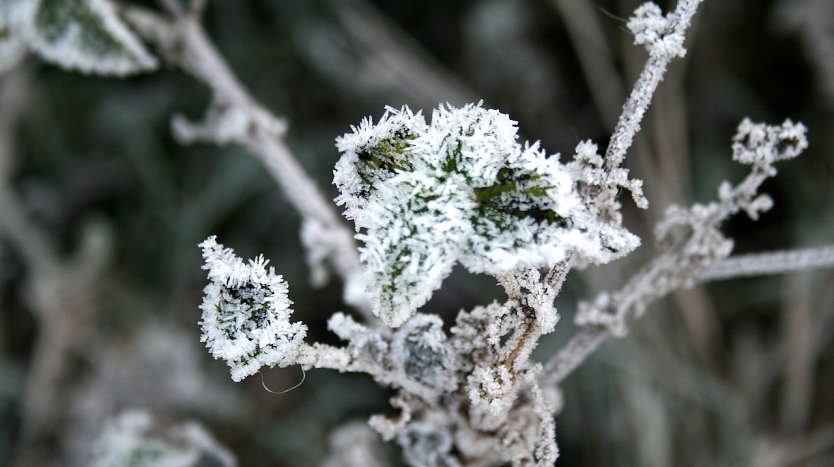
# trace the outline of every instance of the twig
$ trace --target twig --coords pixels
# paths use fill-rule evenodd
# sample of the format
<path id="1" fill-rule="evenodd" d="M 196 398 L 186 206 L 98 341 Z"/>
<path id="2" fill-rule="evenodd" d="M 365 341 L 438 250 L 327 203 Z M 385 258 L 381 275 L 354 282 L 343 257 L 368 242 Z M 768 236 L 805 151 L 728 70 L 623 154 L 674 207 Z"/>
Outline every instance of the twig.
<path id="1" fill-rule="evenodd" d="M 623 107 L 623 111 L 617 123 L 605 154 L 605 168 L 609 171 L 620 166 L 625 158 L 626 154 L 632 143 L 635 135 L 639 130 L 642 119 L 651 102 L 651 98 L 662 80 L 670 61 L 681 52 L 672 47 L 650 45 L 649 46 L 650 56 L 631 92 Z M 666 32 L 666 37 L 679 36 L 682 41 L 685 32 L 702 0 L 681 0 L 674 11 L 666 17 L 672 19 L 672 29 Z"/>
<path id="2" fill-rule="evenodd" d="M 834 245 L 790 251 L 745 255 L 727 258 L 712 265 L 696 276 L 699 283 L 758 275 L 787 273 L 803 269 L 829 267 L 834 267 Z M 558 384 L 575 369 L 606 340 L 614 335 L 610 329 L 604 326 L 586 326 L 579 330 L 575 336 L 546 364 L 543 372 L 545 376 L 545 384 Z M 655 295 L 657 288 L 651 285 L 652 279 L 645 274 L 638 274 L 614 295 L 625 295 L 624 291 L 632 290 L 631 303 L 639 303 L 645 306 L 665 296 L 665 293 Z"/>
<path id="3" fill-rule="evenodd" d="M 698 282 L 704 282 L 754 276 L 782 274 L 795 271 L 830 267 L 834 266 L 834 244 L 825 246 L 783 251 L 741 255 L 730 257 L 712 265 L 700 273 L 697 277 Z"/>
<path id="4" fill-rule="evenodd" d="M 235 143 L 245 147 L 262 161 L 283 190 L 288 199 L 304 220 L 306 232 L 304 242 L 312 259 L 328 258 L 336 273 L 345 281 L 345 300 L 357 307 L 369 321 L 373 318 L 361 285 L 362 271 L 352 233 L 339 217 L 333 207 L 297 162 L 283 139 L 287 124 L 256 103 L 236 78 L 206 35 L 195 16 L 182 14 L 172 21 L 148 10 L 133 6 L 123 6 L 124 16 L 143 37 L 157 44 L 168 60 L 211 88 L 215 98 L 204 123 L 193 124 L 180 117 L 174 119 L 174 133 L 183 142 L 207 141 L 219 144 Z"/>

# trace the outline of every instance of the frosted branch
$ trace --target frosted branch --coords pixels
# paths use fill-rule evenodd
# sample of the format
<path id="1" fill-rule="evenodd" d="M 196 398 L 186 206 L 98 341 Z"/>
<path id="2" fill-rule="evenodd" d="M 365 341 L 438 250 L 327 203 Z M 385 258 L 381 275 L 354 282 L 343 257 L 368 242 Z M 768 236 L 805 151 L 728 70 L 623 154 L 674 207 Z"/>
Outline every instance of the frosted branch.
<path id="1" fill-rule="evenodd" d="M 125 17 L 143 37 L 155 43 L 168 61 L 182 68 L 212 89 L 214 98 L 202 123 L 193 123 L 181 116 L 175 116 L 172 123 L 174 134 L 183 144 L 203 141 L 218 144 L 238 144 L 247 148 L 263 162 L 303 220 L 302 242 L 306 247 L 315 282 L 322 283 L 327 278 L 321 263 L 326 259 L 345 284 L 345 301 L 364 313 L 369 310 L 355 245 L 349 229 L 341 222 L 331 204 L 297 162 L 283 139 L 286 129 L 285 120 L 276 117 L 257 103 L 239 82 L 212 44 L 199 24 L 196 15 L 183 15 L 171 20 L 137 7 L 124 7 Z"/>
<path id="2" fill-rule="evenodd" d="M 712 265 L 700 273 L 697 277 L 698 282 L 705 282 L 744 277 L 780 274 L 803 270 L 834 267 L 834 245 L 793 250 L 732 256 Z"/>
<path id="3" fill-rule="evenodd" d="M 720 233 L 719 225 L 730 216 L 743 210 L 751 219 L 757 219 L 760 213 L 769 209 L 772 203 L 769 197 L 757 193 L 764 180 L 776 175 L 773 163 L 795 157 L 807 147 L 806 130 L 802 124 L 794 124 L 789 120 L 780 125 L 755 124 L 746 119 L 741 122 L 732 143 L 733 159 L 741 163 L 751 165 L 751 173 L 736 187 L 724 182 L 718 190 L 718 201 L 706 205 L 696 204 L 687 209 L 672 205 L 656 227 L 655 234 L 664 250 L 645 268 L 636 274 L 618 291 L 601 293 L 591 302 L 580 302 L 575 320 L 578 325 L 583 327 L 569 343 L 546 364 L 544 373 L 546 384 L 556 384 L 574 369 L 608 337 L 625 335 L 627 319 L 632 315 L 641 316 L 649 304 L 676 290 L 693 286 L 709 268 L 728 258 L 734 244 Z"/>
<path id="4" fill-rule="evenodd" d="M 680 0 L 673 12 L 663 16 L 658 6 L 650 2 L 639 7 L 628 23 L 628 28 L 635 36 L 635 43 L 646 46 L 650 56 L 623 107 L 623 111 L 615 127 L 605 154 L 605 168 L 609 170 L 620 167 L 633 141 L 635 135 L 639 132 L 642 119 L 659 84 L 662 80 L 669 64 L 673 58 L 685 56 L 686 51 L 683 45 L 686 32 L 699 5 L 704 0 Z"/>

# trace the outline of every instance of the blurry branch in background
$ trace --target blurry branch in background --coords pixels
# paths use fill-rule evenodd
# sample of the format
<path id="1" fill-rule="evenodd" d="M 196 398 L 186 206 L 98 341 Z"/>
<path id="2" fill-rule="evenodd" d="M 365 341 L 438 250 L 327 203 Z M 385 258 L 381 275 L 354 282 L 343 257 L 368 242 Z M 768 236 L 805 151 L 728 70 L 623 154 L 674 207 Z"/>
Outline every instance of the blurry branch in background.
<path id="1" fill-rule="evenodd" d="M 582 0 L 552 0 L 551 3 L 562 18 L 583 73 L 590 89 L 591 97 L 604 123 L 611 128 L 616 124 L 625 94 L 625 90 L 620 79 L 620 74 L 614 65 L 615 58 L 597 18 L 593 3 Z"/>
<path id="2" fill-rule="evenodd" d="M 111 240 L 105 227 L 97 222 L 85 225 L 77 251 L 67 259 L 62 259 L 49 236 L 25 212 L 23 204 L 8 184 L 12 165 L 14 131 L 29 92 L 26 69 L 18 69 L 3 77 L 0 92 L 0 155 L 0 236 L 9 243 L 14 254 L 19 255 L 27 270 L 26 290 L 30 306 L 38 325 L 38 333 L 28 374 L 22 412 L 22 432 L 15 466 L 44 465 L 46 453 L 34 447 L 59 432 L 68 415 L 66 406 L 63 401 L 67 391 L 73 391 L 73 357 L 79 353 L 89 324 L 96 311 L 97 283 L 111 256 Z"/>
<path id="3" fill-rule="evenodd" d="M 696 282 L 701 283 L 739 278 L 789 273 L 809 269 L 834 267 L 834 245 L 820 247 L 778 252 L 732 256 L 709 265 L 692 277 Z M 549 382 L 556 384 L 562 381 L 604 342 L 615 335 L 609 328 L 601 325 L 592 325 L 581 329 L 547 364 L 545 368 Z M 620 295 L 627 290 L 634 289 L 639 282 L 647 280 L 646 273 L 642 273 L 634 278 L 618 292 L 612 295 Z M 632 297 L 633 301 L 645 307 L 666 295 L 664 293 L 651 298 L 643 295 Z M 656 288 L 661 270 L 654 269 L 655 278 L 648 281 L 653 284 L 642 288 L 645 294 L 658 292 Z M 825 340 L 821 338 L 812 340 L 817 343 Z M 674 266 L 674 262 L 667 262 L 667 267 Z"/>
<path id="4" fill-rule="evenodd" d="M 772 22 L 776 28 L 791 32 L 797 35 L 801 41 L 810 62 L 816 69 L 818 87 L 827 95 L 829 106 L 834 108 L 834 3 L 829 0 L 805 0 L 791 1 L 783 0 L 772 17 Z"/>
<path id="5" fill-rule="evenodd" d="M 381 81 L 388 88 L 396 88 L 410 99 L 433 106 L 438 102 L 447 102 L 459 105 L 469 102 L 477 101 L 477 94 L 445 69 L 423 50 L 406 34 L 400 30 L 371 3 L 365 0 L 331 0 L 327 2 L 332 6 L 343 26 L 343 30 L 350 40 L 351 52 L 355 53 L 364 70 L 375 80 Z M 350 81 L 351 87 L 356 83 Z"/>
<path id="6" fill-rule="evenodd" d="M 686 209 L 676 206 L 667 209 L 665 217 L 655 228 L 655 235 L 664 250 L 641 271 L 636 274 L 618 291 L 600 293 L 592 302 L 581 302 L 575 320 L 581 328 L 568 344 L 546 364 L 544 380 L 550 384 L 557 384 L 578 366 L 608 337 L 626 335 L 626 320 L 632 316 L 640 317 L 650 304 L 675 290 L 692 287 L 706 270 L 726 259 L 732 251 L 733 242 L 720 232 L 719 227 L 730 216 L 743 211 L 753 220 L 772 206 L 772 200 L 766 195 L 757 193 L 763 182 L 777 173 L 773 163 L 797 157 L 807 146 L 806 129 L 802 124 L 794 124 L 788 120 L 780 126 L 754 124 L 745 118 L 739 126 L 732 145 L 733 160 L 751 166 L 751 171 L 742 182 L 734 186 L 725 181 L 718 189 L 718 201 L 706 205 L 696 204 Z M 789 264 L 809 264 L 805 254 Z M 735 268 L 737 274 L 744 275 L 746 268 Z M 830 254 L 827 262 L 821 265 L 834 265 Z M 725 268 L 731 275 L 734 270 Z"/>
<path id="7" fill-rule="evenodd" d="M 710 266 L 697 275 L 697 281 L 706 282 L 744 277 L 781 274 L 805 270 L 834 267 L 834 245 L 792 250 L 732 256 Z"/>
<path id="8" fill-rule="evenodd" d="M 93 467 L 159 466 L 172 467 L 196 467 L 200 466 L 237 467 L 238 463 L 233 454 L 226 448 L 217 442 L 211 434 L 198 423 L 191 421 L 175 425 L 166 424 L 154 419 L 150 413 L 140 410 L 127 410 L 112 418 L 106 425 L 99 438 L 93 447 L 93 459 L 89 465 Z"/>
<path id="9" fill-rule="evenodd" d="M 351 421 L 334 429 L 329 436 L 330 451 L 331 455 L 323 462 L 322 467 L 353 467 L 357 466 L 368 467 L 383 467 L 388 465 L 378 434 L 364 421 Z"/>
<path id="10" fill-rule="evenodd" d="M 346 302 L 354 306 L 367 318 L 371 318 L 360 272 L 360 266 L 352 233 L 338 217 L 332 203 L 324 197 L 313 181 L 303 170 L 284 141 L 287 124 L 254 101 L 225 63 L 206 35 L 199 22 L 199 4 L 197 10 L 187 10 L 176 0 L 169 0 L 163 3 L 174 16 L 171 20 L 144 8 L 124 5 L 123 15 L 139 34 L 156 45 L 164 58 L 209 86 L 213 93 L 213 100 L 202 122 L 193 123 L 178 114 L 173 121 L 174 136 L 182 143 L 209 142 L 221 145 L 234 143 L 245 147 L 262 161 L 281 187 L 289 200 L 302 217 L 302 241 L 305 246 L 314 284 L 323 285 L 328 276 L 324 263 L 328 262 L 345 283 L 344 296 Z"/>
<path id="11" fill-rule="evenodd" d="M 834 448 L 834 425 L 827 425 L 801 435 L 782 440 L 765 439 L 757 446 L 750 464 L 762 467 L 785 467 L 799 465 L 826 465 L 830 460 L 831 452 L 827 458 L 821 455 Z M 815 459 L 820 463 L 804 463 Z"/>

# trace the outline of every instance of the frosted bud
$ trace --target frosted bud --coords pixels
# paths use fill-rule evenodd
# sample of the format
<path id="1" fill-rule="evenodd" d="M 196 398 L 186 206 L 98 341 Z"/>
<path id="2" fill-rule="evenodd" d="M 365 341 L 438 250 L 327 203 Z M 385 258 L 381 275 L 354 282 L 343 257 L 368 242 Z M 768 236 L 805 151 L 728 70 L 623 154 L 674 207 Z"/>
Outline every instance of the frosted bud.
<path id="1" fill-rule="evenodd" d="M 231 250 L 216 242 L 216 237 L 212 236 L 200 244 L 205 262 L 203 269 L 208 270 L 209 283 L 204 290 L 201 325 L 202 332 L 201 341 L 205 343 L 214 358 L 225 360 L 231 369 L 231 377 L 236 382 L 255 373 L 263 366 L 281 365 L 285 358 L 302 344 L 307 328 L 301 323 L 290 323 L 291 303 L 287 296 L 288 286 L 281 276 L 275 274 L 274 268 L 266 269 L 267 261 L 260 257 L 246 263 Z"/>
<path id="2" fill-rule="evenodd" d="M 781 125 L 769 125 L 761 123 L 753 123 L 750 119 L 746 118 L 739 124 L 737 132 L 733 139 L 732 147 L 734 160 L 746 164 L 769 164 L 774 162 L 793 158 L 800 154 L 808 145 L 806 134 L 808 129 L 801 123 L 794 124 L 791 120 L 787 120 Z"/>
<path id="3" fill-rule="evenodd" d="M 664 16 L 659 6 L 651 2 L 647 2 L 637 8 L 627 24 L 628 29 L 635 35 L 635 44 L 645 45 L 651 54 L 658 55 L 685 56 L 686 51 L 683 46 L 684 34 L 680 32 L 675 32 L 675 27 L 679 19 L 677 15 L 671 14 Z"/>

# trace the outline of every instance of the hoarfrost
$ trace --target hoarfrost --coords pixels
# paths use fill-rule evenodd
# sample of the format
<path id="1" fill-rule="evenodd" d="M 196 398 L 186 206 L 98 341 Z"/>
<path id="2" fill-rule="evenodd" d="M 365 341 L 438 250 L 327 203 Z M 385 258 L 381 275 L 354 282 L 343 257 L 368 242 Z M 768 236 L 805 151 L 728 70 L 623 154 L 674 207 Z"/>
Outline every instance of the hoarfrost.
<path id="1" fill-rule="evenodd" d="M 275 274 L 274 268 L 265 269 L 268 262 L 262 256 L 245 263 L 231 251 L 216 242 L 216 237 L 212 236 L 200 244 L 210 282 L 205 288 L 200 325 L 203 333 L 201 338 L 215 358 L 225 360 L 230 367 L 232 379 L 237 382 L 255 373 L 263 366 L 283 365 L 292 360 L 284 360 L 302 345 L 307 329 L 302 323 L 290 323 L 291 303 L 287 296 L 287 285 L 281 276 Z"/>
<path id="2" fill-rule="evenodd" d="M 592 196 L 584 196 L 579 189 L 593 182 L 583 160 L 564 166 L 557 156 L 548 157 L 538 144 L 519 144 L 516 124 L 506 114 L 471 104 L 459 109 L 444 105 L 434 111 L 430 125 L 406 107 L 397 110 L 390 107 L 375 126 L 369 118 L 336 141 L 342 156 L 333 175 L 340 194 L 335 201 L 345 207 L 344 215 L 355 222 L 357 238 L 362 241 L 361 259 L 367 267 L 367 284 L 373 298 L 373 311 L 391 326 L 399 326 L 429 299 L 457 262 L 472 272 L 497 275 L 525 267 L 550 267 L 572 255 L 593 263 L 606 263 L 629 252 L 639 244 L 639 239 L 622 228 L 615 203 L 608 203 L 605 217 Z M 623 169 L 597 183 L 610 191 L 624 185 L 639 193 L 639 184 L 629 182 Z"/>

